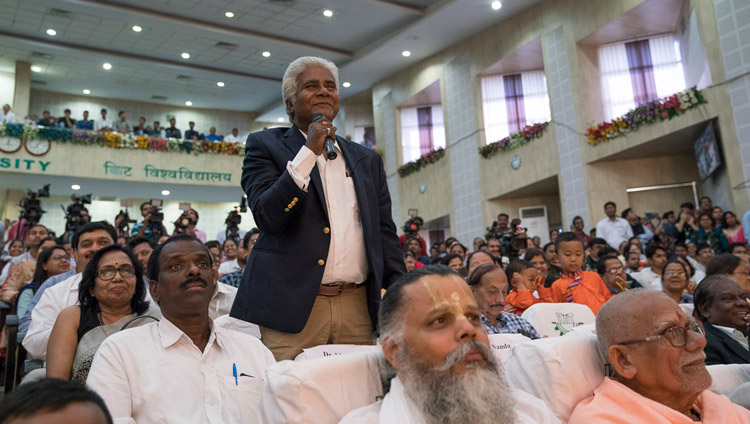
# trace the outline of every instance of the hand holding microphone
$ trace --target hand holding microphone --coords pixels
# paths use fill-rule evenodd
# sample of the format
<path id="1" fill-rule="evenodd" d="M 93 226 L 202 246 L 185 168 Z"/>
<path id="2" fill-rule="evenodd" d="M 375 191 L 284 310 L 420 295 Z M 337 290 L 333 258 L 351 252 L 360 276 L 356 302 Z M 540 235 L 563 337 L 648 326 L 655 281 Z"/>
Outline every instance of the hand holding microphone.
<path id="1" fill-rule="evenodd" d="M 317 113 L 312 116 L 312 123 L 322 122 L 320 123 L 327 126 L 325 128 L 326 132 L 324 145 L 324 149 L 325 155 L 328 160 L 333 160 L 337 158 L 337 154 L 335 150 L 333 137 L 335 129 L 337 128 L 333 127 L 333 132 L 329 126 L 329 124 L 324 115 L 319 113 Z M 309 131 L 308 138 L 312 136 L 311 131 Z"/>

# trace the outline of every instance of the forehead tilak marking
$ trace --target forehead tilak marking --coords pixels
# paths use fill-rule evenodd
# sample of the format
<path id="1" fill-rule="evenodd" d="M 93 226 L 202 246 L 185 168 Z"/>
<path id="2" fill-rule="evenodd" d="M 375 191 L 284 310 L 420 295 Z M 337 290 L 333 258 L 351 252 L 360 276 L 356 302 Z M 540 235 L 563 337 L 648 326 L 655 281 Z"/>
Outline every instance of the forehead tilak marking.
<path id="1" fill-rule="evenodd" d="M 451 278 L 452 283 L 457 286 L 458 291 L 451 292 L 450 299 L 441 299 L 441 296 L 437 293 L 432 285 L 437 279 L 430 276 L 422 279 L 421 282 L 423 286 L 427 291 L 433 301 L 433 305 L 435 309 L 442 307 L 452 307 L 456 313 L 458 319 L 466 319 L 463 313 L 463 308 L 460 303 L 461 295 L 458 293 L 465 290 L 464 295 L 470 293 L 467 285 L 461 281 L 460 282 L 455 279 Z"/>

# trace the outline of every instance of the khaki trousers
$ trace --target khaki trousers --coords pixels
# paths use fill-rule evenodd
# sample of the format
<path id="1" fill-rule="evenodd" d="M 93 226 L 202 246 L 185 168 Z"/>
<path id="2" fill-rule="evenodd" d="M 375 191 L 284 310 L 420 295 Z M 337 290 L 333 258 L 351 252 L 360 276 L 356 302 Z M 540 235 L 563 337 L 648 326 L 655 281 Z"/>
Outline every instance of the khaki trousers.
<path id="1" fill-rule="evenodd" d="M 277 361 L 293 359 L 306 348 L 327 344 L 349 344 L 370 345 L 374 344 L 374 332 L 368 312 L 366 293 L 366 289 L 363 284 L 355 288 L 345 289 L 338 296 L 329 296 L 317 295 L 311 313 L 305 326 L 301 332 L 296 334 L 281 332 L 260 326 L 261 339 L 264 344 L 273 354 Z"/>

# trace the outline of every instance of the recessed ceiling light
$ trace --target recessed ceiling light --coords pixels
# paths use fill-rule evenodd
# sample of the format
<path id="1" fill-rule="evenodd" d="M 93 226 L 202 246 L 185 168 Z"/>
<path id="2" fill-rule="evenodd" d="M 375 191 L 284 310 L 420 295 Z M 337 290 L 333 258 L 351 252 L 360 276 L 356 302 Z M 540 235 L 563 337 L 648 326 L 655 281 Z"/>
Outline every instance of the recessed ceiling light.
<path id="1" fill-rule="evenodd" d="M 350 82 L 345 82 L 341 85 L 343 85 L 343 87 L 348 88 L 352 85 L 351 84 Z"/>
<path id="2" fill-rule="evenodd" d="M 277 123 L 278 121 L 279 123 L 284 122 L 284 118 L 282 117 L 278 117 L 277 119 Z"/>
<path id="3" fill-rule="evenodd" d="M 42 69 L 38 66 L 31 66 L 31 71 L 38 73 L 42 71 Z"/>
<path id="4" fill-rule="evenodd" d="M 266 58 L 271 56 L 271 53 L 268 51 L 264 51 L 262 54 L 263 57 L 267 57 Z"/>
<path id="5" fill-rule="evenodd" d="M 407 57 L 409 57 L 411 54 L 411 52 L 407 50 L 403 51 L 402 52 L 402 56 Z"/>
<path id="6" fill-rule="evenodd" d="M 71 189 L 74 190 L 80 190 L 81 188 L 81 186 L 77 184 L 73 184 L 72 186 L 71 184 Z"/>
<path id="7" fill-rule="evenodd" d="M 172 193 L 168 190 L 162 190 L 161 193 L 161 195 L 166 196 L 170 195 Z"/>
<path id="8" fill-rule="evenodd" d="M 186 106 L 191 106 L 193 105 L 192 101 L 187 101 L 185 102 Z"/>
<path id="9" fill-rule="evenodd" d="M 109 63 L 105 63 L 102 65 L 103 69 L 108 70 L 110 70 L 112 67 L 113 66 Z"/>
<path id="10" fill-rule="evenodd" d="M 56 31 L 53 29 L 48 29 L 46 32 L 47 34 L 51 36 L 55 36 L 56 35 Z"/>
<path id="11" fill-rule="evenodd" d="M 142 27 L 138 26 L 139 25 L 134 25 L 132 28 L 133 31 L 136 32 L 140 32 L 142 31 Z"/>
<path id="12" fill-rule="evenodd" d="M 188 59 L 190 58 L 190 54 L 186 52 L 183 52 L 181 55 L 182 58 L 184 59 Z"/>
<path id="13" fill-rule="evenodd" d="M 493 1 L 491 4 L 492 9 L 497 10 L 498 10 L 502 7 L 502 3 L 501 2 L 496 0 L 497 1 Z"/>
<path id="14" fill-rule="evenodd" d="M 323 11 L 323 15 L 326 17 L 330 17 L 329 18 L 333 16 L 333 11 L 327 9 Z"/>
<path id="15" fill-rule="evenodd" d="M 84 89 L 83 91 L 84 92 L 82 93 L 87 95 L 91 93 L 92 92 L 88 89 Z"/>
<path id="16" fill-rule="evenodd" d="M 233 12 L 229 11 L 228 11 L 224 13 L 227 18 L 233 18 L 235 16 Z"/>
<path id="17" fill-rule="evenodd" d="M 225 83 L 220 81 L 218 83 L 217 81 L 217 86 L 220 87 L 224 87 L 225 85 Z"/>

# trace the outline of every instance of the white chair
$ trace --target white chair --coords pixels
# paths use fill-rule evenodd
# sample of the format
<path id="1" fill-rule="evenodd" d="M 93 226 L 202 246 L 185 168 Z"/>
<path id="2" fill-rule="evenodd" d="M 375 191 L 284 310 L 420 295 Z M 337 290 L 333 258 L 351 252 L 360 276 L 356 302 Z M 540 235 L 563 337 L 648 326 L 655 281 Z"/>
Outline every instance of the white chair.
<path id="1" fill-rule="evenodd" d="M 490 334 L 488 336 L 491 350 L 498 361 L 503 365 L 510 356 L 512 347 L 520 343 L 532 341 L 531 339 L 521 334 Z"/>
<path id="2" fill-rule="evenodd" d="M 521 317 L 529 321 L 532 325 L 542 337 L 552 337 L 561 336 L 569 332 L 575 327 L 595 323 L 595 317 L 590 308 L 584 305 L 573 303 L 538 303 L 533 305 L 524 311 Z"/>
<path id="3" fill-rule="evenodd" d="M 258 325 L 234 318 L 227 315 L 222 315 L 214 319 L 214 325 L 230 330 L 247 334 L 260 339 L 261 337 L 260 331 Z"/>
<path id="4" fill-rule="evenodd" d="M 279 423 L 300 424 L 304 423 L 325 424 L 336 424 L 350 411 L 373 403 L 384 396 L 383 386 L 381 381 L 379 363 L 384 360 L 381 351 L 372 351 L 300 361 L 282 361 L 266 369 L 266 379 L 259 408 L 258 422 L 270 424 Z"/>
<path id="5" fill-rule="evenodd" d="M 679 304 L 679 306 L 688 317 L 692 317 L 693 316 L 694 308 L 694 304 L 690 303 L 685 303 L 687 304 Z"/>
<path id="6" fill-rule="evenodd" d="M 345 355 L 361 352 L 377 352 L 381 350 L 380 346 L 376 345 L 362 345 L 340 344 L 331 344 L 327 345 L 322 345 L 306 349 L 301 353 L 295 357 L 294 361 L 298 361 L 321 358 Z"/>

